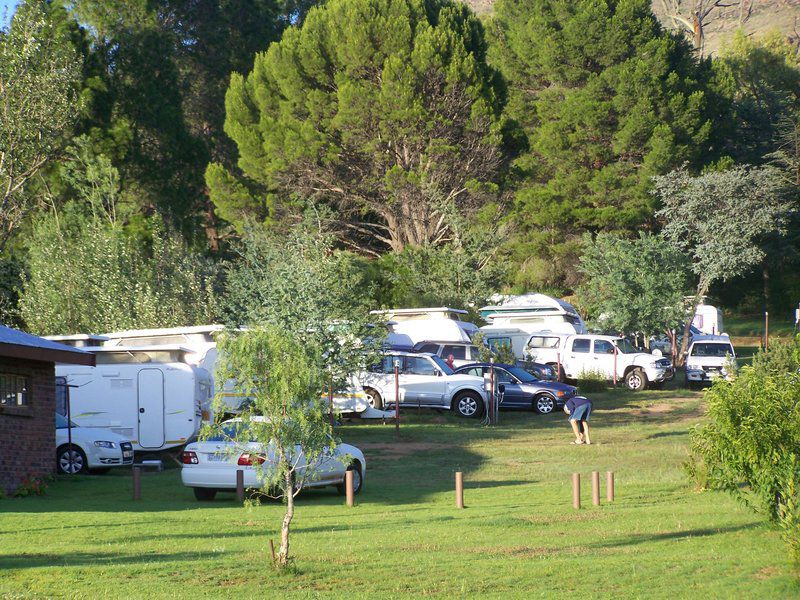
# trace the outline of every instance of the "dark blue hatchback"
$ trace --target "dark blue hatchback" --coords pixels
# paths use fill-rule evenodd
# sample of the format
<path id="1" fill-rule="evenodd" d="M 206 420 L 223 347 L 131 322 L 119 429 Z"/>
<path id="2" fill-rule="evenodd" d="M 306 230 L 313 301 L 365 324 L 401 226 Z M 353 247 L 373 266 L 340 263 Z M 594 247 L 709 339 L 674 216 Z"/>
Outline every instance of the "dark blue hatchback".
<path id="1" fill-rule="evenodd" d="M 544 414 L 550 413 L 563 406 L 566 401 L 577 394 L 577 388 L 563 383 L 551 381 L 542 381 L 520 367 L 501 363 L 495 363 L 494 368 L 498 384 L 502 385 L 504 390 L 500 408 L 511 408 L 532 409 L 539 413 Z M 472 363 L 456 368 L 455 373 L 473 375 L 482 377 L 489 372 L 491 365 L 487 363 Z"/>

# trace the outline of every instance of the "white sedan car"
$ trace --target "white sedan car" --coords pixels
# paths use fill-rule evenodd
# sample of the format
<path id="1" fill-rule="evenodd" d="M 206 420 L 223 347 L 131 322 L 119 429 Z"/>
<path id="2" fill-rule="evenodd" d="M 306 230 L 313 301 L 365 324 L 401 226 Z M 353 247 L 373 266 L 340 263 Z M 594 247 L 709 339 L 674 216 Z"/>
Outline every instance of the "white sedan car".
<path id="1" fill-rule="evenodd" d="M 193 488 L 196 499 L 205 501 L 213 499 L 218 491 L 236 491 L 236 471 L 242 469 L 245 489 L 259 489 L 263 487 L 263 464 L 275 460 L 270 452 L 265 452 L 262 444 L 252 441 L 248 443 L 229 441 L 233 434 L 233 428 L 240 427 L 238 418 L 227 422 L 232 429 L 228 434 L 188 444 L 182 454 L 181 478 L 184 485 Z M 299 448 L 296 469 L 307 474 L 303 483 L 304 487 L 336 486 L 340 494 L 345 494 L 345 471 L 353 471 L 353 489 L 357 495 L 363 486 L 366 469 L 366 461 L 363 453 L 356 447 L 346 444 L 338 444 L 333 451 L 325 454 L 312 464 L 307 464 Z M 264 417 L 252 417 L 254 421 Z"/>
<path id="2" fill-rule="evenodd" d="M 105 428 L 96 428 L 82 427 L 72 424 L 71 431 L 68 431 L 68 421 L 63 415 L 56 413 L 55 417 L 56 431 L 56 461 L 58 473 L 76 474 L 90 470 L 97 472 L 105 471 L 112 467 L 132 464 L 134 457 L 132 442 Z"/>

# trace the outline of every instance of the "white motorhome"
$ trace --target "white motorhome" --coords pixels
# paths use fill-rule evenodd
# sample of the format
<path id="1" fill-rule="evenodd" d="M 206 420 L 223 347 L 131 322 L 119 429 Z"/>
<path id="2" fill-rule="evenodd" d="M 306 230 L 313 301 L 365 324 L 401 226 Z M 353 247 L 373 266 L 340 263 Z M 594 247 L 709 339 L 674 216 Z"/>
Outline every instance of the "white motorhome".
<path id="1" fill-rule="evenodd" d="M 181 446 L 196 438 L 203 421 L 211 419 L 211 402 L 213 395 L 213 380 L 208 370 L 187 363 L 184 357 L 192 351 L 179 345 L 135 346 L 85 346 L 84 349 L 95 354 L 97 367 L 85 367 L 58 364 L 55 376 L 64 378 L 70 390 L 71 417 L 79 426 L 106 428 L 131 440 L 136 450 L 156 451 Z"/>
<path id="2" fill-rule="evenodd" d="M 711 305 L 705 304 L 701 304 L 697 306 L 693 320 L 692 325 L 705 335 L 721 335 L 723 332 L 723 321 L 722 312 L 717 308 Z"/>
<path id="3" fill-rule="evenodd" d="M 490 324 L 480 329 L 487 332 L 497 329 L 516 329 L 530 334 L 543 331 L 567 334 L 583 334 L 587 333 L 586 325 L 576 309 L 568 302 L 538 293 L 529 293 L 518 296 L 502 297 L 503 301 L 495 305 L 486 306 L 480 309 L 480 314 Z"/>

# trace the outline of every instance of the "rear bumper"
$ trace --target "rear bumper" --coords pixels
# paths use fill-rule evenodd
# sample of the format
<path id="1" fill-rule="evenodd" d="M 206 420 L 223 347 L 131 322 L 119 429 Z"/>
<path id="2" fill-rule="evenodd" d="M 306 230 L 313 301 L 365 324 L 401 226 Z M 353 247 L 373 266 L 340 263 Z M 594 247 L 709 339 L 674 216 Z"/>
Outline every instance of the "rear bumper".
<path id="1" fill-rule="evenodd" d="M 258 488 L 262 487 L 263 482 L 258 476 L 256 470 L 250 467 L 226 468 L 208 468 L 201 465 L 192 465 L 190 466 L 184 466 L 181 471 L 181 478 L 183 485 L 190 487 L 194 487 L 220 489 L 236 489 L 236 471 L 240 469 L 244 472 L 244 488 Z"/>

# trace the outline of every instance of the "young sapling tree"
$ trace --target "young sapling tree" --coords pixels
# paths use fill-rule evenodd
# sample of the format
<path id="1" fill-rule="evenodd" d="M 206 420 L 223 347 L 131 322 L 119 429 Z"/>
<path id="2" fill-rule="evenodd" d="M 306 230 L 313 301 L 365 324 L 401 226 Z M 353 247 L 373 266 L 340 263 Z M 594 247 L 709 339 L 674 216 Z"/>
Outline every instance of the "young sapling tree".
<path id="1" fill-rule="evenodd" d="M 303 343 L 295 336 L 274 326 L 223 333 L 218 342 L 220 359 L 216 373 L 217 381 L 229 381 L 237 394 L 247 398 L 237 420 L 207 426 L 201 434 L 203 438 L 213 437 L 232 443 L 231 453 L 249 454 L 251 464 L 257 469 L 262 493 L 283 499 L 287 508 L 282 521 L 280 547 L 276 560 L 279 567 L 286 567 L 290 558 L 290 528 L 295 509 L 295 497 L 306 482 L 318 477 L 321 465 L 333 451 L 337 443 L 328 419 L 326 401 L 320 394 L 325 384 L 325 372 L 318 347 Z M 224 411 L 224 399 L 219 393 L 214 401 L 218 415 Z"/>

